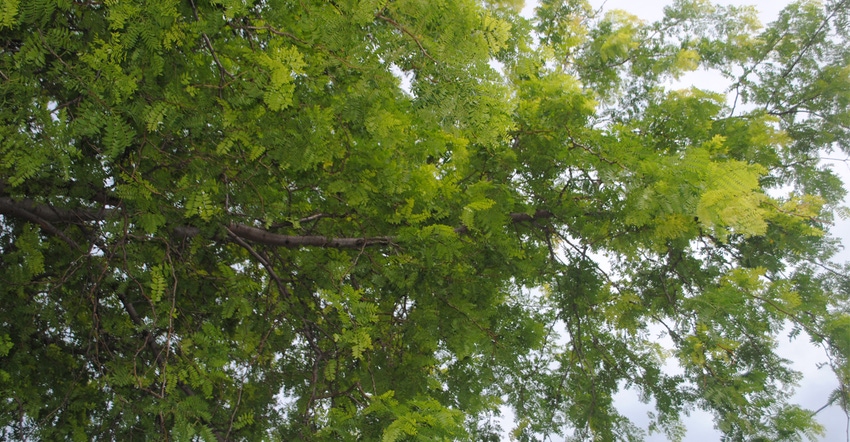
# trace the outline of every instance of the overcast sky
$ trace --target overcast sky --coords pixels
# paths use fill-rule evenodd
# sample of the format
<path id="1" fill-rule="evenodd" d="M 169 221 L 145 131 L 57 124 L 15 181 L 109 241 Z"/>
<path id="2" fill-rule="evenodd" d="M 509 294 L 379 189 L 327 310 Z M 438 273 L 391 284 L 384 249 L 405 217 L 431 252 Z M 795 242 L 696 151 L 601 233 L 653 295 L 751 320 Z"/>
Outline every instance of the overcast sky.
<path id="1" fill-rule="evenodd" d="M 816 410 L 825 404 L 828 395 L 837 385 L 834 374 L 826 368 L 818 370 L 818 364 L 826 361 L 825 354 L 802 338 L 791 342 L 783 336 L 780 340 L 779 352 L 782 356 L 794 362 L 793 367 L 802 373 L 804 378 L 796 392 L 795 401 L 805 408 Z M 648 21 L 654 21 L 662 17 L 663 6 L 672 4 L 672 0 L 588 0 L 595 8 L 614 9 L 623 9 Z M 826 428 L 826 434 L 821 440 L 825 442 L 850 441 L 850 428 L 846 417 L 836 405 L 818 413 L 818 419 Z M 711 415 L 703 412 L 695 412 L 685 422 L 688 431 L 684 442 L 697 442 L 718 441 L 720 434 L 714 429 Z M 767 24 L 775 20 L 782 8 L 789 4 L 790 0 L 713 0 L 713 3 L 725 5 L 753 5 L 757 7 L 762 24 Z M 635 394 L 626 392 L 618 396 L 618 408 L 637 424 L 645 428 L 648 421 L 646 414 L 651 408 L 639 402 Z M 703 74 L 697 74 L 682 78 L 686 84 L 689 80 L 697 87 L 722 92 L 726 85 L 724 79 Z M 838 258 L 841 262 L 850 261 L 850 220 L 840 220 L 832 230 L 833 235 L 841 238 L 845 249 Z M 824 162 L 835 169 L 844 178 L 845 188 L 850 181 L 850 162 L 846 161 L 849 156 L 841 152 L 833 152 L 829 157 L 846 160 Z M 531 15 L 537 1 L 527 0 L 524 14 Z M 657 434 L 646 439 L 651 442 L 666 441 L 665 437 Z M 850 206 L 850 201 L 845 198 L 845 206 Z M 681 86 L 688 87 L 690 83 Z"/>

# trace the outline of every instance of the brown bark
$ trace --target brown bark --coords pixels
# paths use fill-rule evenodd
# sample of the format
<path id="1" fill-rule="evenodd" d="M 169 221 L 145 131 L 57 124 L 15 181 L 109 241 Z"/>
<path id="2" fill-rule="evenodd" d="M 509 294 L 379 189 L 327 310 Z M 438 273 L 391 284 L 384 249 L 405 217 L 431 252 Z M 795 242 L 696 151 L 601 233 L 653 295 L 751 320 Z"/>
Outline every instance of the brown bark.
<path id="1" fill-rule="evenodd" d="M 308 235 L 284 235 L 271 232 L 267 230 L 238 223 L 232 223 L 226 227 L 232 234 L 246 241 L 273 246 L 289 248 L 312 247 L 341 248 L 358 249 L 366 247 L 392 244 L 396 238 L 389 236 L 367 237 L 343 237 L 339 238 Z M 64 209 L 26 199 L 18 200 L 8 197 L 0 197 L 0 214 L 29 220 L 38 219 L 48 222 L 59 222 L 75 224 L 104 220 L 114 213 L 115 209 L 104 208 L 96 209 Z M 543 210 L 537 210 L 534 214 L 522 213 L 510 213 L 510 218 L 513 223 L 532 222 L 553 217 L 553 213 Z M 200 234 L 200 229 L 190 226 L 178 226 L 173 229 L 175 235 L 183 237 L 192 237 Z M 454 230 L 460 234 L 468 232 L 467 226 L 460 226 Z M 56 234 L 55 229 L 48 229 L 50 233 Z"/>

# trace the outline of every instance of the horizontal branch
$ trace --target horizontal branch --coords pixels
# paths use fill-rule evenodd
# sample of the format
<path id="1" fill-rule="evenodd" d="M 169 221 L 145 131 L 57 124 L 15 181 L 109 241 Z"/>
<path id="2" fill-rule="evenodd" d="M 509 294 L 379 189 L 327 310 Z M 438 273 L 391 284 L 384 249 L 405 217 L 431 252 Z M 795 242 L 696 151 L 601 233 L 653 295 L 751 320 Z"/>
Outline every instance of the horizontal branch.
<path id="1" fill-rule="evenodd" d="M 511 220 L 515 223 L 522 222 L 526 222 L 537 221 L 537 220 L 553 218 L 554 214 L 546 210 L 537 210 L 534 214 L 520 213 L 511 213 L 510 216 Z"/>
<path id="2" fill-rule="evenodd" d="M 103 208 L 96 210 L 92 210 L 80 208 L 76 209 L 61 209 L 45 203 L 37 203 L 29 199 L 24 199 L 17 201 L 9 197 L 0 197 L 0 213 L 18 217 L 22 210 L 49 222 L 83 222 L 100 221 L 106 219 L 113 211 L 113 209 Z"/>
<path id="3" fill-rule="evenodd" d="M 389 245 L 395 242 L 397 238 L 390 236 L 366 237 L 345 237 L 339 238 L 309 235 L 286 235 L 274 233 L 267 230 L 238 223 L 231 223 L 226 227 L 232 234 L 244 240 L 271 246 L 290 248 L 313 247 L 359 249 L 372 246 Z M 62 209 L 43 203 L 37 203 L 29 199 L 15 200 L 9 197 L 0 197 L 0 214 L 31 220 L 36 217 L 45 221 L 73 223 L 100 221 L 104 220 L 114 213 L 114 209 L 102 208 L 98 210 L 84 209 Z M 509 217 L 513 223 L 530 222 L 553 217 L 553 213 L 543 210 L 539 210 L 532 214 L 524 213 L 511 213 Z M 177 226 L 172 230 L 175 235 L 186 238 L 197 236 L 200 232 L 199 228 L 191 226 Z M 454 230 L 459 234 L 468 232 L 467 226 L 461 226 Z"/>
<path id="4" fill-rule="evenodd" d="M 263 244 L 288 248 L 309 247 L 352 248 L 358 249 L 366 246 L 383 245 L 389 244 L 393 242 L 393 237 L 384 236 L 380 237 L 354 238 L 334 238 L 322 236 L 307 236 L 285 235 L 275 234 L 266 230 L 241 224 L 233 224 L 227 228 L 234 234 L 243 239 Z"/>
<path id="5" fill-rule="evenodd" d="M 551 218 L 555 215 L 550 212 L 545 210 L 537 210 L 534 214 L 530 214 L 522 212 L 512 213 L 509 216 L 513 223 L 528 222 L 533 222 L 538 220 Z M 469 231 L 468 226 L 462 225 L 454 229 L 455 232 L 459 234 L 464 234 Z"/>

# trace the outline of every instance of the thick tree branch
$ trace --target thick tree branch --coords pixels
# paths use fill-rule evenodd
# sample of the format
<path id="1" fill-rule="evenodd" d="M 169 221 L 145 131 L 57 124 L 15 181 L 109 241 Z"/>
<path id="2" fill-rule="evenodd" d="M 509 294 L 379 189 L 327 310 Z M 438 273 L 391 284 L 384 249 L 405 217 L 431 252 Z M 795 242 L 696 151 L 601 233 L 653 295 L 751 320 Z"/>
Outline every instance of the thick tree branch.
<path id="1" fill-rule="evenodd" d="M 81 209 L 60 209 L 48 204 L 40 203 L 35 202 L 29 199 L 25 199 L 17 201 L 9 197 L 0 197 L 0 214 L 5 214 L 18 217 L 21 209 L 44 220 L 50 222 L 63 222 L 76 223 L 81 222 L 102 221 L 115 211 L 113 209 L 103 208 L 97 210 Z"/>
<path id="2" fill-rule="evenodd" d="M 390 245 L 396 242 L 396 238 L 392 236 L 364 237 L 345 237 L 339 238 L 309 235 L 286 235 L 273 233 L 267 230 L 238 223 L 232 223 L 225 227 L 230 234 L 243 240 L 271 246 L 290 248 L 311 247 L 354 249 L 360 249 L 364 247 Z M 46 222 L 64 222 L 77 224 L 85 222 L 103 221 L 115 212 L 115 209 L 102 208 L 97 210 L 87 209 L 62 209 L 46 204 L 35 202 L 29 199 L 15 200 L 9 197 L 0 197 L 0 214 L 3 214 L 32 221 L 34 216 Z M 534 214 L 522 213 L 511 213 L 509 217 L 512 223 L 533 222 L 554 217 L 550 211 L 538 210 Z M 191 226 L 177 226 L 172 230 L 175 235 L 186 238 L 197 236 L 200 232 L 199 228 Z M 468 232 L 467 226 L 461 226 L 454 229 L 460 235 Z M 54 228 L 50 232 L 56 234 L 59 230 Z"/>
<path id="3" fill-rule="evenodd" d="M 80 249 L 79 245 L 71 239 L 60 230 L 54 226 L 48 221 L 32 212 L 22 207 L 15 207 L 15 206 L 4 208 L 0 205 L 0 213 L 12 215 L 38 224 L 41 228 L 65 241 L 73 249 Z"/>
<path id="4" fill-rule="evenodd" d="M 350 248 L 359 249 L 365 246 L 384 245 L 392 244 L 394 238 L 389 236 L 360 238 L 334 238 L 322 236 L 305 236 L 285 235 L 275 234 L 262 229 L 241 224 L 233 224 L 228 227 L 229 231 L 243 239 L 263 244 L 290 248 L 309 247 Z"/>

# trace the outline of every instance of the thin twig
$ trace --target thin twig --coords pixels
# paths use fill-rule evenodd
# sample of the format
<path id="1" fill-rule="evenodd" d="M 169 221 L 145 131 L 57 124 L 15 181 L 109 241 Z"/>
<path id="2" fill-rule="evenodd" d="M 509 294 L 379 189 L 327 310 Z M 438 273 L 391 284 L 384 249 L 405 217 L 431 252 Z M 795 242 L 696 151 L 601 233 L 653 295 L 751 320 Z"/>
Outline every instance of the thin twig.
<path id="1" fill-rule="evenodd" d="M 454 310 L 464 316 L 469 320 L 481 331 L 488 335 L 492 341 L 494 345 L 499 345 L 498 337 L 493 331 L 488 328 L 483 326 L 467 312 L 462 310 L 456 306 L 451 303 L 446 297 L 440 296 L 439 298 Z"/>
<path id="2" fill-rule="evenodd" d="M 324 51 L 333 58 L 339 61 L 347 67 L 356 70 L 361 70 L 362 68 L 353 64 L 344 58 L 337 55 L 329 49 L 321 45 L 312 44 L 304 40 L 289 32 L 279 30 L 270 26 L 243 26 L 231 24 L 232 27 L 245 30 L 263 30 L 275 35 L 287 37 L 303 45 Z"/>
<path id="3" fill-rule="evenodd" d="M 227 228 L 227 233 L 230 238 L 239 245 L 244 248 L 256 259 L 261 263 L 275 282 L 281 295 L 288 296 L 289 294 L 281 279 L 277 274 L 269 261 L 261 255 L 249 244 L 243 240 L 229 228 Z"/>
<path id="4" fill-rule="evenodd" d="M 420 41 L 413 33 L 403 26 L 394 20 L 382 14 L 377 14 L 376 17 L 389 23 L 397 29 L 402 32 L 410 36 L 419 47 L 424 56 L 437 63 L 437 60 L 430 56 Z"/>
<path id="5" fill-rule="evenodd" d="M 209 51 L 221 73 L 222 77 L 220 80 L 223 84 L 225 75 L 231 78 L 231 79 L 236 77 L 228 71 L 222 64 L 213 48 L 211 41 L 206 33 L 201 33 L 206 47 Z M 199 21 L 199 18 L 194 0 L 189 0 L 193 11 L 193 15 L 196 21 Z"/>

